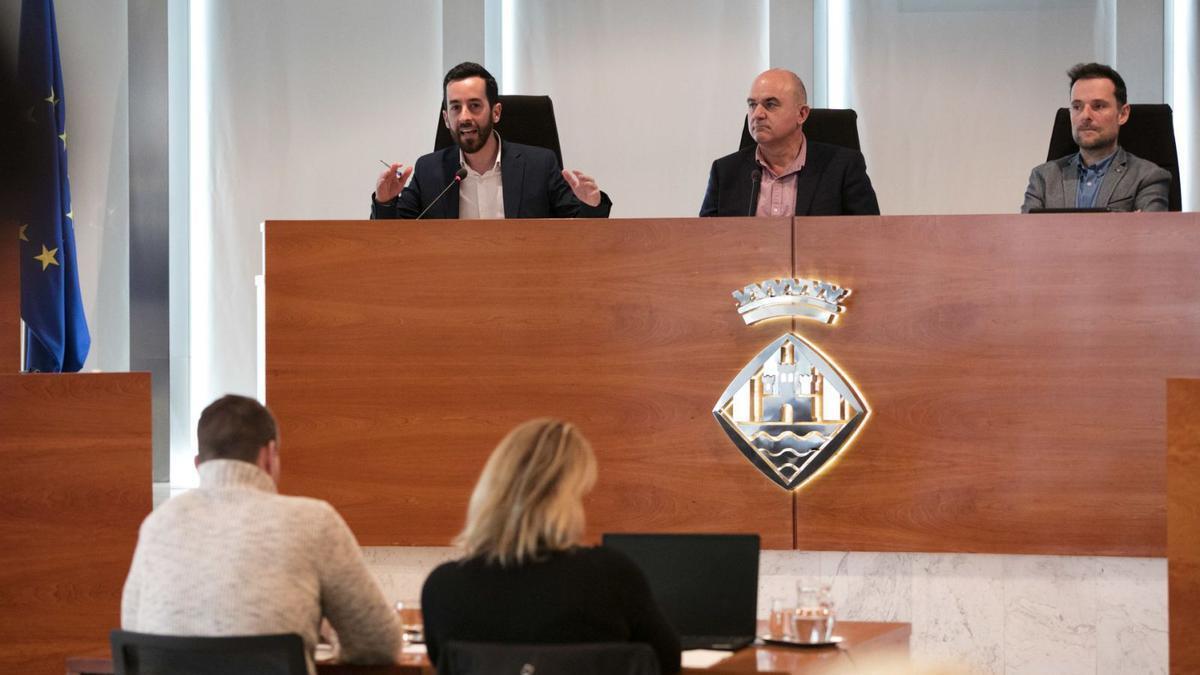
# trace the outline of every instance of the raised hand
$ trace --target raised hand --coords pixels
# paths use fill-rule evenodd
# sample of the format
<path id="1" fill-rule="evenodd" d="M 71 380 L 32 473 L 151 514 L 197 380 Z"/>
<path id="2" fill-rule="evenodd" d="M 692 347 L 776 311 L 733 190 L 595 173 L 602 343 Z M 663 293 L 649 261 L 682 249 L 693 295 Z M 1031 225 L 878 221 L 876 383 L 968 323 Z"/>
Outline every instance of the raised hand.
<path id="1" fill-rule="evenodd" d="M 593 178 L 579 171 L 567 170 L 562 170 L 563 177 L 579 200 L 591 207 L 595 207 L 599 205 L 601 200 L 601 191 Z"/>
<path id="2" fill-rule="evenodd" d="M 414 170 L 412 166 L 406 167 L 399 163 L 393 163 L 378 176 L 375 192 L 375 201 L 382 203 L 390 201 L 399 195 Z"/>

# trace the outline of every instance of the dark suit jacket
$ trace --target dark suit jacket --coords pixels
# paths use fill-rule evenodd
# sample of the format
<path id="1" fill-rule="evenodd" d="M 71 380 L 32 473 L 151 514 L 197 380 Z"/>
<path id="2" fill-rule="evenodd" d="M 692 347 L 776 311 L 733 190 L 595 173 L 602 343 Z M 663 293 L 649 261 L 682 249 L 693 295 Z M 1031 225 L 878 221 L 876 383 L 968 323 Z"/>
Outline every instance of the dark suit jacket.
<path id="1" fill-rule="evenodd" d="M 804 166 L 798 176 L 795 216 L 837 215 L 879 215 L 880 211 L 876 196 L 865 168 L 865 161 L 861 153 L 844 147 L 806 140 L 808 152 Z M 755 160 L 756 146 L 752 145 L 714 161 L 701 210 L 699 216 L 745 216 L 750 214 L 751 176 L 758 166 Z"/>
<path id="2" fill-rule="evenodd" d="M 533 218 L 608 217 L 612 203 L 603 192 L 598 207 L 590 207 L 578 200 L 560 173 L 554 153 L 543 148 L 504 141 L 501 145 L 501 172 L 505 218 Z M 411 180 L 395 200 L 381 205 L 372 198 L 371 219 L 416 218 L 451 181 L 459 166 L 459 147 L 452 145 L 421 157 L 417 160 Z M 456 183 L 423 218 L 429 219 L 457 219 L 459 215 L 459 187 Z"/>

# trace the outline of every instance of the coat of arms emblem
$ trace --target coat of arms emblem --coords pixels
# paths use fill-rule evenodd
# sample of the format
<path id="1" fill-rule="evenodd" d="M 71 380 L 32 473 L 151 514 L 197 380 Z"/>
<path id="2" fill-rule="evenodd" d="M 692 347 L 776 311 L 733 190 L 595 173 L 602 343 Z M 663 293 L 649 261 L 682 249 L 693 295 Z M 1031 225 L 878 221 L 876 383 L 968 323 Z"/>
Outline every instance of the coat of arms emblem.
<path id="1" fill-rule="evenodd" d="M 801 336 L 789 331 L 766 347 L 743 368 L 724 391 L 713 410 L 714 417 L 741 452 L 768 478 L 788 491 L 801 486 L 837 457 L 864 423 L 869 413 L 866 403 L 833 361 Z M 801 317 L 832 324 L 843 308 L 840 303 L 851 291 L 817 280 L 786 279 L 765 281 L 732 293 L 748 326 L 771 317 Z"/>

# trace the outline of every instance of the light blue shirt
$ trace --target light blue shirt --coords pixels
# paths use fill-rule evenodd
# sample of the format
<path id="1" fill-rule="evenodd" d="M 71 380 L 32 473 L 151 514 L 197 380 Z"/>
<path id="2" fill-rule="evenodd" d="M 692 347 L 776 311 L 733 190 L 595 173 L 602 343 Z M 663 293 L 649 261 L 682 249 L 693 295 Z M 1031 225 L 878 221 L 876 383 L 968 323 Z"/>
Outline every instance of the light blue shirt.
<path id="1" fill-rule="evenodd" d="M 1077 155 L 1076 160 L 1078 171 L 1078 183 L 1076 203 L 1076 208 L 1094 208 L 1097 196 L 1105 175 L 1111 164 L 1116 153 L 1115 151 L 1104 159 L 1091 166 L 1085 164 L 1081 154 Z"/>

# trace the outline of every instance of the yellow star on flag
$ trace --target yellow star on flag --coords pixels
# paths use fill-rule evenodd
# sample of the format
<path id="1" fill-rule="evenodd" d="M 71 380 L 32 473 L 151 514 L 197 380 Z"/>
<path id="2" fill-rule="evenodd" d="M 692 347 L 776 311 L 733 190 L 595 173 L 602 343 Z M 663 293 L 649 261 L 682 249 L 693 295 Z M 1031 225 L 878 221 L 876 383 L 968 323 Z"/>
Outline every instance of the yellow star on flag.
<path id="1" fill-rule="evenodd" d="M 50 92 L 50 96 L 42 100 L 50 103 L 55 106 L 59 100 L 55 95 L 53 88 L 51 86 Z"/>
<path id="2" fill-rule="evenodd" d="M 64 145 L 64 150 L 67 146 L 67 133 L 64 129 L 64 132 L 58 136 L 62 141 Z"/>
<path id="3" fill-rule="evenodd" d="M 65 217 L 73 221 L 73 209 L 65 213 Z"/>
<path id="4" fill-rule="evenodd" d="M 54 257 L 59 248 L 49 249 L 48 250 L 44 244 L 42 246 L 42 253 L 38 256 L 34 256 L 34 259 L 37 260 L 43 264 L 43 272 L 51 265 L 60 265 Z"/>
<path id="5" fill-rule="evenodd" d="M 18 237 L 19 240 L 28 242 L 29 240 L 26 235 L 29 225 L 27 224 L 22 224 L 19 226 Z"/>

